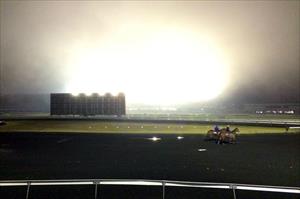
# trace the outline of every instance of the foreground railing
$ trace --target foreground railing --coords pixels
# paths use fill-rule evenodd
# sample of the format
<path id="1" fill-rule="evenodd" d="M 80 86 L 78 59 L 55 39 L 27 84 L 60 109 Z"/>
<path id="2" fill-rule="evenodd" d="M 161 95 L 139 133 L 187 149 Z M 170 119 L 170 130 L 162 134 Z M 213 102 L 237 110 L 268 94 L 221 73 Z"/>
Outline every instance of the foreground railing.
<path id="1" fill-rule="evenodd" d="M 40 186 L 75 185 L 94 185 L 94 198 L 97 199 L 99 194 L 98 187 L 101 185 L 123 185 L 128 186 L 132 185 L 149 186 L 162 186 L 162 198 L 165 199 L 165 193 L 166 187 L 180 187 L 201 188 L 224 189 L 228 189 L 232 190 L 233 198 L 236 199 L 236 190 L 256 191 L 273 192 L 300 194 L 300 187 L 292 187 L 276 186 L 256 185 L 246 184 L 224 183 L 195 182 L 185 181 L 179 181 L 159 180 L 121 179 L 73 179 L 69 180 L 18 180 L 0 181 L 0 187 L 19 186 L 27 186 L 26 195 L 25 199 L 28 199 L 30 194 L 30 188 L 33 186 Z"/>

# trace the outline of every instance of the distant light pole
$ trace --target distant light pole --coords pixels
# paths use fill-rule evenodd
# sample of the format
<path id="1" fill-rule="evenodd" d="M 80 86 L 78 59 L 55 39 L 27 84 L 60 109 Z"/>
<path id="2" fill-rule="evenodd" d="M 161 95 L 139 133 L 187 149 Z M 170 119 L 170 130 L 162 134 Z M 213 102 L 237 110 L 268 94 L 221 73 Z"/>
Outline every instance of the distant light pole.
<path id="1" fill-rule="evenodd" d="M 2 50 L 1 50 L 2 48 L 0 47 L 0 116 L 3 110 L 3 102 L 2 104 L 3 98 L 2 100 L 3 95 L 2 97 L 3 93 L 2 95 L 3 89 L 3 74 L 2 76 L 3 72 L 3 67 L 2 54 Z"/>

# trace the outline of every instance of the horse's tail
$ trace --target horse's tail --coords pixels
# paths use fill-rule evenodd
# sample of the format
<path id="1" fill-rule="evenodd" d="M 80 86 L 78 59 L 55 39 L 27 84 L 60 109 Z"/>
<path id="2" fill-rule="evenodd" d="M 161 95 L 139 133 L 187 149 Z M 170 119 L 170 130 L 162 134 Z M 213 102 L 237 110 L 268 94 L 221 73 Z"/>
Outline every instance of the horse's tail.
<path id="1" fill-rule="evenodd" d="M 212 137 L 213 130 L 208 130 L 206 135 L 205 140 L 209 140 L 213 138 Z"/>

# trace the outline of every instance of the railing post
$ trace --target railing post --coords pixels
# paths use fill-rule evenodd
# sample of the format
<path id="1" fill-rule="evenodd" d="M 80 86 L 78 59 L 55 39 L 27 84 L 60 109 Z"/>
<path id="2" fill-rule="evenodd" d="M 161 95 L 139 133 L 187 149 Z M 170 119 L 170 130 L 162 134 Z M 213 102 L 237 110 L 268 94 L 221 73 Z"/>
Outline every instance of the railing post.
<path id="1" fill-rule="evenodd" d="M 27 188 L 26 195 L 26 199 L 30 198 L 29 197 L 30 187 L 31 183 L 29 182 L 27 182 Z"/>
<path id="2" fill-rule="evenodd" d="M 236 195 L 235 188 L 236 190 L 236 185 L 231 185 L 231 186 L 233 193 L 233 198 L 236 199 Z"/>
<path id="3" fill-rule="evenodd" d="M 165 181 L 162 181 L 162 192 L 163 190 L 162 195 L 162 199 L 165 199 Z"/>
<path id="4" fill-rule="evenodd" d="M 95 183 L 94 181 L 95 186 L 94 199 L 97 199 L 98 195 L 98 183 L 100 186 L 100 182 L 95 181 Z"/>

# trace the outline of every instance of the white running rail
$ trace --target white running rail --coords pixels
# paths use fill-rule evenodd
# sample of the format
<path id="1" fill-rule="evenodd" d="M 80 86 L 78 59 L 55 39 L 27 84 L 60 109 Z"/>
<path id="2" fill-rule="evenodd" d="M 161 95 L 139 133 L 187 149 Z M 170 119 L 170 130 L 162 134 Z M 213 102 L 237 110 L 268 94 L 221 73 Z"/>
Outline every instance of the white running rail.
<path id="1" fill-rule="evenodd" d="M 19 186 L 27 186 L 26 199 L 29 199 L 30 189 L 31 186 L 44 186 L 67 185 L 91 185 L 95 186 L 94 198 L 97 199 L 98 197 L 98 186 L 103 185 L 122 185 L 128 186 L 132 185 L 149 186 L 162 186 L 162 198 L 165 199 L 165 191 L 166 187 L 182 187 L 201 188 L 224 189 L 231 189 L 233 192 L 233 199 L 237 199 L 235 191 L 238 190 L 256 191 L 275 192 L 287 193 L 300 194 L 300 187 L 271 186 L 263 185 L 240 184 L 230 183 L 218 183 L 202 182 L 180 181 L 158 180 L 132 179 L 71 179 L 69 180 L 14 180 L 0 181 L 0 187 Z"/>

